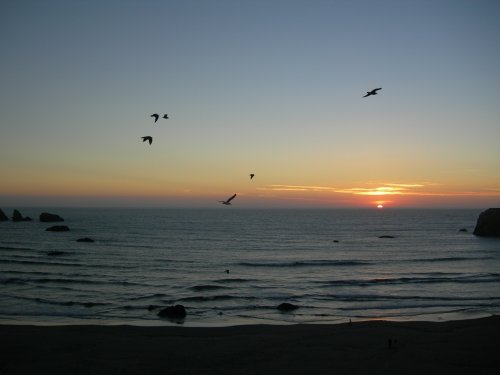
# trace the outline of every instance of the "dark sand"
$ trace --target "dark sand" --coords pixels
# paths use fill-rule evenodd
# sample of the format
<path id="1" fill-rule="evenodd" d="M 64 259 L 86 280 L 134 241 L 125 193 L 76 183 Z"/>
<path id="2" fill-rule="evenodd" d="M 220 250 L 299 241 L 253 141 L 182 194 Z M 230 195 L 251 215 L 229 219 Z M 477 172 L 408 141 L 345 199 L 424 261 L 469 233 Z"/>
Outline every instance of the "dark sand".
<path id="1" fill-rule="evenodd" d="M 398 322 L 376 321 L 336 325 L 244 326 L 214 328 L 111 326 L 56 326 L 49 327 L 5 325 L 0 327 L 0 374 L 178 374 L 420 374 L 500 374 L 500 316 L 480 319 L 438 323 L 424 322 Z"/>

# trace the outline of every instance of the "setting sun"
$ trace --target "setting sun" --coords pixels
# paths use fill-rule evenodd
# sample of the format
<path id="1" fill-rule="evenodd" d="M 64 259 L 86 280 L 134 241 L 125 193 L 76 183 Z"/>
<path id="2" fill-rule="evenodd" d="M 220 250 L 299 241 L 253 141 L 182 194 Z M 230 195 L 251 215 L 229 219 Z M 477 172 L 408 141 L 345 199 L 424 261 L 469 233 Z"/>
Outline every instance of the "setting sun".
<path id="1" fill-rule="evenodd" d="M 381 209 L 385 207 L 381 204 L 378 204 L 377 207 L 379 209 Z"/>

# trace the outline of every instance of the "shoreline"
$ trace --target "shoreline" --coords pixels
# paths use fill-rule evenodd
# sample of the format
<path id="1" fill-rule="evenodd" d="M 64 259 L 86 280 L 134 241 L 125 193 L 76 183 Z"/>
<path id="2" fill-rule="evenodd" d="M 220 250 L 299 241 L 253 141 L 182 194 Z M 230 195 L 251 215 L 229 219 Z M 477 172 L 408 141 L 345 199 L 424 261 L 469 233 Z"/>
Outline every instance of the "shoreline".
<path id="1" fill-rule="evenodd" d="M 0 325 L 0 371 L 2 375 L 42 373 L 52 374 L 138 374 L 158 372 L 164 374 L 330 374 L 334 373 L 365 374 L 415 374 L 451 371 L 456 374 L 472 373 L 477 374 L 495 373 L 500 367 L 498 352 L 498 340 L 500 336 L 500 315 L 485 318 L 440 322 L 407 321 L 403 322 L 379 320 L 337 324 L 251 325 L 221 327 L 208 327 L 157 326 L 152 327 L 120 325 L 112 326 L 82 325 L 47 326 L 19 325 Z"/>
<path id="2" fill-rule="evenodd" d="M 159 317 L 155 319 L 96 319 L 68 317 L 64 318 L 44 317 L 19 318 L 4 316 L 0 316 L 0 326 L 36 326 L 47 327 L 70 326 L 126 326 L 151 327 L 219 328 L 245 326 L 274 326 L 309 325 L 341 325 L 350 321 L 358 323 L 373 321 L 381 321 L 403 323 L 417 322 L 428 323 L 444 323 L 448 322 L 473 320 L 491 317 L 497 314 L 489 312 L 478 312 L 466 314 L 453 312 L 442 313 L 422 314 L 411 317 L 405 316 L 363 317 L 351 316 L 338 317 L 327 320 L 303 320 L 262 318 L 253 316 L 220 316 L 209 319 L 193 319 L 189 317 L 180 320 Z"/>

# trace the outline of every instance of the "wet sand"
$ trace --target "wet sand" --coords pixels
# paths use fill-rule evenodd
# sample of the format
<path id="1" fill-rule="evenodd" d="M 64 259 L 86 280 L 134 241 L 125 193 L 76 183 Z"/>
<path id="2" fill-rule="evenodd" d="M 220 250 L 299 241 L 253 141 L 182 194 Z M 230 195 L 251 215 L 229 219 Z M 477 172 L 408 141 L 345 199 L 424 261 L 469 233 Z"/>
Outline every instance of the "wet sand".
<path id="1" fill-rule="evenodd" d="M 116 326 L 43 326 L 6 325 L 0 326 L 0 375 L 21 374 L 262 374 L 492 374 L 500 370 L 500 315 L 487 318 L 437 323 L 427 322 L 401 322 L 375 321 L 333 325 L 297 325 L 283 326 L 261 325 L 212 328 Z"/>

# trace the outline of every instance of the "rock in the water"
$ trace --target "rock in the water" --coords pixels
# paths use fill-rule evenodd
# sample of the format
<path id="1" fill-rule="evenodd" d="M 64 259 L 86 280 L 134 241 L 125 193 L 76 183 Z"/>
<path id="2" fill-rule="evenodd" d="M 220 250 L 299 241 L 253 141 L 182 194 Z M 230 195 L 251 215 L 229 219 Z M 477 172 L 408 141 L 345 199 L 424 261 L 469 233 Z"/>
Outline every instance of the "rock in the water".
<path id="1" fill-rule="evenodd" d="M 459 228 L 459 232 L 467 232 L 469 231 L 465 228 L 461 228 L 460 230 Z"/>
<path id="2" fill-rule="evenodd" d="M 292 303 L 281 303 L 277 308 L 278 310 L 283 311 L 291 311 L 295 310 L 299 308 L 299 306 L 291 304 Z"/>
<path id="3" fill-rule="evenodd" d="M 47 255 L 52 256 L 56 256 L 63 255 L 64 253 L 63 251 L 59 251 L 55 250 L 53 251 L 49 251 L 47 254 Z"/>
<path id="4" fill-rule="evenodd" d="M 17 209 L 13 211 L 13 213 L 12 220 L 16 222 L 21 221 L 23 220 L 23 216 L 21 215 L 20 211 L 18 211 Z"/>
<path id="5" fill-rule="evenodd" d="M 29 217 L 23 217 L 21 213 L 17 209 L 13 211 L 13 212 L 12 220 L 15 222 L 26 221 L 30 221 L 33 219 Z"/>
<path id="6" fill-rule="evenodd" d="M 48 212 L 45 212 L 41 213 L 39 218 L 40 222 L 63 222 L 64 220 L 63 218 L 56 214 L 46 213 Z"/>
<path id="7" fill-rule="evenodd" d="M 171 319 L 181 319 L 185 318 L 187 314 L 185 309 L 183 305 L 176 305 L 174 306 L 170 306 L 163 309 L 159 311 L 158 316 L 163 317 L 165 317 Z"/>
<path id="8" fill-rule="evenodd" d="M 481 213 L 478 218 L 473 234 L 479 236 L 491 236 L 500 237 L 500 208 L 490 208 Z"/>
<path id="9" fill-rule="evenodd" d="M 68 231 L 70 230 L 68 226 L 53 226 L 48 228 L 47 227 L 46 231 L 63 232 Z"/>
<path id="10" fill-rule="evenodd" d="M 0 208 L 0 221 L 8 221 L 8 218 L 2 210 Z"/>
<path id="11" fill-rule="evenodd" d="M 154 305 L 149 305 L 148 307 L 148 311 L 152 311 L 156 309 L 160 308 L 160 306 Z"/>
<path id="12" fill-rule="evenodd" d="M 80 238 L 75 241 L 79 242 L 91 243 L 96 242 L 92 239 L 87 237 L 85 238 Z"/>
<path id="13" fill-rule="evenodd" d="M 385 239 L 392 239 L 396 237 L 389 235 L 381 235 L 383 236 L 379 236 L 378 238 Z"/>

